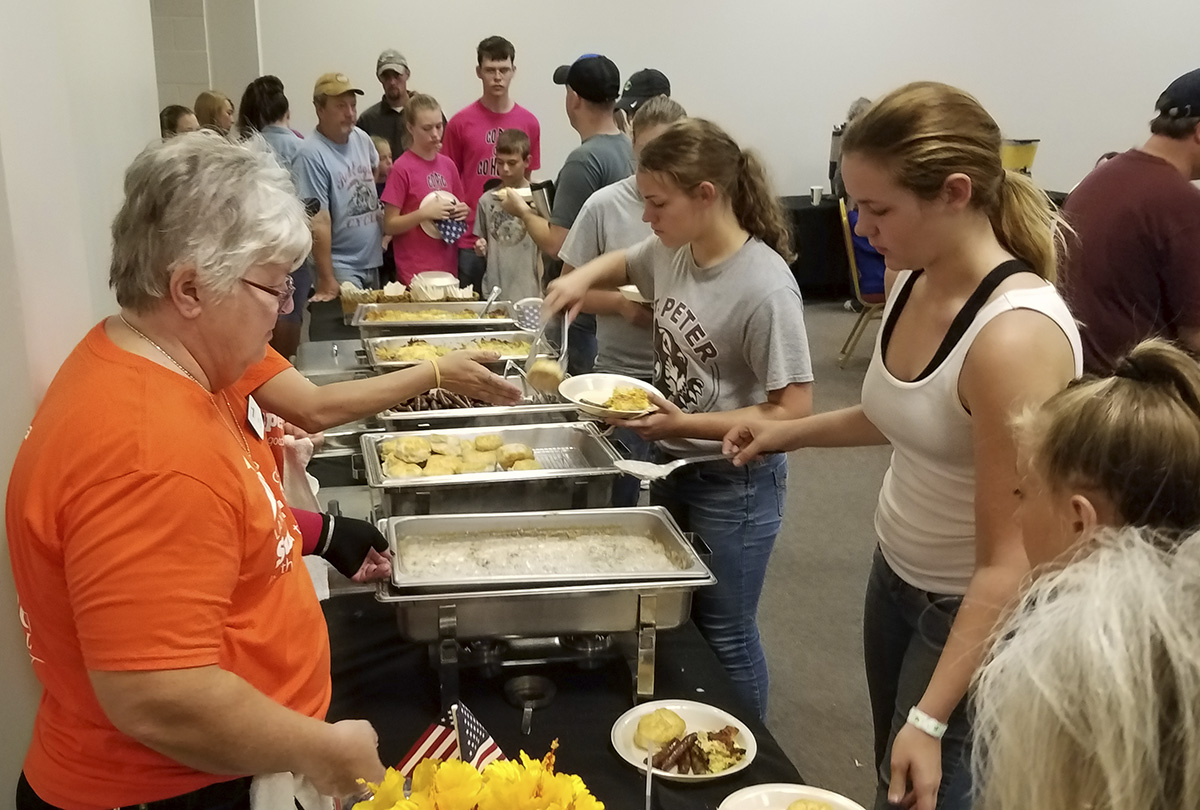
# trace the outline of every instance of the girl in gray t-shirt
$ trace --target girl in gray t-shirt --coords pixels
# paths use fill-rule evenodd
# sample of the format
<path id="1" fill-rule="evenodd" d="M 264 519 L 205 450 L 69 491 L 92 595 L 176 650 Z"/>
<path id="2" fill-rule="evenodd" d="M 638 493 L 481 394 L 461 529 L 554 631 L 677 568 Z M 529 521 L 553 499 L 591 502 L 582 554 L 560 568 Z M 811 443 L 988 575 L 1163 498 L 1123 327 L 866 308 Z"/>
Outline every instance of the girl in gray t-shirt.
<path id="1" fill-rule="evenodd" d="M 791 255 L 790 234 L 761 162 L 710 121 L 688 119 L 678 122 L 645 147 L 636 178 L 654 236 L 628 250 L 606 254 L 550 284 L 546 307 L 578 312 L 584 294 L 591 288 L 613 289 L 631 281 L 654 303 L 655 384 L 661 393 L 656 414 L 623 423 L 657 445 L 663 460 L 718 451 L 725 432 L 746 419 L 790 419 L 812 413 L 811 369 L 800 294 L 784 257 Z M 755 618 L 768 560 L 781 523 L 787 476 L 786 457 L 777 455 L 738 469 L 725 460 L 691 465 L 651 485 L 651 502 L 666 506 L 685 530 L 696 531 L 713 550 L 711 566 L 719 583 L 696 594 L 693 617 L 748 704 L 765 716 L 768 684 L 767 669 Z"/>

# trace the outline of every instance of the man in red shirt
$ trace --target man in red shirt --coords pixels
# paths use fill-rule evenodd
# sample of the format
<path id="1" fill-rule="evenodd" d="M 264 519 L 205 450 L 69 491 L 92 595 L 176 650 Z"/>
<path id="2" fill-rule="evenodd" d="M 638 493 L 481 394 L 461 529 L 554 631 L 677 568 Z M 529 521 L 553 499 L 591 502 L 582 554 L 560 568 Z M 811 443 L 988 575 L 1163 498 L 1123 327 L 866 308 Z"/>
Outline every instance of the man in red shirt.
<path id="1" fill-rule="evenodd" d="M 1097 373 L 1110 373 L 1115 363 L 1137 343 L 1154 335 L 1170 339 L 1195 352 L 1200 352 L 1200 191 L 1190 182 L 1200 179 L 1200 72 L 1198 68 L 1178 78 L 1163 93 L 1156 104 L 1157 116 L 1150 122 L 1151 136 L 1143 147 L 1117 155 L 1091 172 L 1070 195 L 1064 207 L 1065 218 L 1075 231 L 1058 277 L 1061 291 L 1081 325 L 1086 370 Z"/>
<path id="2" fill-rule="evenodd" d="M 461 287 L 474 286 L 478 292 L 487 262 L 474 253 L 474 224 L 476 208 L 487 180 L 498 177 L 495 167 L 495 145 L 500 132 L 507 129 L 521 129 L 530 139 L 529 171 L 540 169 L 540 124 L 534 115 L 511 99 L 510 86 L 515 73 L 515 47 L 503 37 L 491 36 L 478 44 L 476 76 L 482 81 L 483 91 L 481 97 L 454 115 L 447 124 L 443 140 L 442 153 L 455 163 L 464 187 L 464 201 L 471 210 L 467 220 L 467 231 L 459 245 L 458 273 Z"/>

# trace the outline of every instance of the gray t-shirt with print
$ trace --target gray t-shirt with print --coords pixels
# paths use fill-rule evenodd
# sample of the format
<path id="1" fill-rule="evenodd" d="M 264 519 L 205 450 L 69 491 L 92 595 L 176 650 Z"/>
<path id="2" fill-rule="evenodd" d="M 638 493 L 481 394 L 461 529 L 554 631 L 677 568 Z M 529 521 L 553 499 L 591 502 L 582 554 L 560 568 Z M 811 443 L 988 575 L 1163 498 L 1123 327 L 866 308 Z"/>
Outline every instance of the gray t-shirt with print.
<path id="1" fill-rule="evenodd" d="M 631 247 L 653 234 L 649 224 L 642 221 L 644 202 L 637 188 L 635 175 L 597 191 L 586 201 L 570 230 L 558 255 L 567 264 L 578 267 L 607 252 Z M 654 337 L 652 328 L 635 326 L 620 315 L 596 315 L 598 348 L 594 371 L 622 374 L 648 380 L 652 378 L 654 361 Z"/>
<path id="2" fill-rule="evenodd" d="M 483 193 L 477 205 L 474 234 L 487 240 L 486 268 L 482 283 L 485 294 L 494 286 L 500 286 L 503 300 L 515 302 L 525 298 L 542 296 L 540 278 L 541 256 L 540 251 L 520 219 L 505 212 L 496 196 L 489 191 Z"/>
<path id="3" fill-rule="evenodd" d="M 800 292 L 788 266 L 776 252 L 759 240 L 752 237 L 732 256 L 714 267 L 700 269 L 693 259 L 690 244 L 674 250 L 664 245 L 654 235 L 627 251 L 628 276 L 646 298 L 654 300 L 655 358 L 654 383 L 664 396 L 686 412 L 724 412 L 765 403 L 768 393 L 795 383 L 810 382 L 813 378 Z M 720 442 L 691 439 L 668 439 L 659 443 L 667 452 L 682 456 L 714 452 Z"/>

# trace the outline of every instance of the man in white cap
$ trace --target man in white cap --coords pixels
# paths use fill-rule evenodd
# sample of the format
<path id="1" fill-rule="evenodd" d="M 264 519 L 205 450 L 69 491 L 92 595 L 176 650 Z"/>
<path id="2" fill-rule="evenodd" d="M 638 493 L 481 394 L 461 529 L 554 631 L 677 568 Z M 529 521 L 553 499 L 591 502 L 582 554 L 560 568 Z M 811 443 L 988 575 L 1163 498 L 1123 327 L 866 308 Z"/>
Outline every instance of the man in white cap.
<path id="1" fill-rule="evenodd" d="M 316 285 L 312 299 L 310 335 L 313 340 L 334 339 L 325 328 L 340 322 L 339 284 L 347 281 L 362 289 L 379 287 L 379 269 L 382 263 L 382 234 L 374 176 L 379 155 L 369 136 L 356 126 L 356 97 L 364 94 L 343 73 L 326 73 L 316 81 L 313 96 L 318 122 L 316 129 L 303 143 L 293 162 L 292 170 L 299 195 L 302 199 L 316 199 L 320 210 L 312 217 L 313 259 L 316 270 Z"/>

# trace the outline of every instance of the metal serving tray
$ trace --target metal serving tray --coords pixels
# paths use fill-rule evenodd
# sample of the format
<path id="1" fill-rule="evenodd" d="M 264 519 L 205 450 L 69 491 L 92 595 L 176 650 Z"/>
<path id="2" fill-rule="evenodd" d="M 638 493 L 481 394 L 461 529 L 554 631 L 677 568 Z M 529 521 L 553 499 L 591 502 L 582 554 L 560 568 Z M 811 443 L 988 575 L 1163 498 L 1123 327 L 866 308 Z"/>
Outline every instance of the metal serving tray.
<path id="1" fill-rule="evenodd" d="M 482 330 L 495 331 L 516 329 L 516 323 L 512 316 L 512 303 L 507 301 L 496 301 L 491 308 L 505 313 L 505 317 L 479 317 L 486 306 L 486 302 L 472 301 L 385 304 L 359 304 L 349 324 L 358 327 L 365 337 L 380 334 L 409 335 L 433 332 L 440 333 L 464 330 Z M 476 317 L 470 318 L 419 320 L 368 320 L 369 314 L 386 311 L 416 312 L 439 311 L 458 313 L 465 311 L 476 313 Z"/>
<path id="2" fill-rule="evenodd" d="M 350 340 L 302 342 L 297 349 L 295 368 L 307 378 L 319 384 L 376 375 L 377 371 L 369 365 L 362 340 Z"/>
<path id="3" fill-rule="evenodd" d="M 418 411 L 402 411 L 390 410 L 379 413 L 377 419 L 391 430 L 417 430 L 427 428 L 465 428 L 495 425 L 517 425 L 564 421 L 577 421 L 578 408 L 572 403 L 562 400 L 556 394 L 552 395 L 555 401 L 549 404 L 533 404 L 528 401 L 533 393 L 524 377 L 518 374 L 504 378 L 522 390 L 524 397 L 523 404 L 512 406 L 487 406 Z"/>
<path id="4" fill-rule="evenodd" d="M 363 341 L 369 363 L 378 369 L 389 369 L 410 367 L 425 361 L 390 361 L 380 359 L 377 353 L 380 347 L 403 346 L 414 341 L 423 341 L 435 346 L 445 346 L 454 349 L 468 348 L 472 342 L 483 339 L 533 342 L 537 334 L 526 331 L 514 330 L 513 331 L 479 332 L 440 334 L 428 334 L 367 338 Z M 525 360 L 526 354 L 514 355 L 501 355 L 498 360 L 490 365 L 500 367 L 508 360 Z M 539 356 L 556 356 L 551 354 L 539 353 Z"/>
<path id="5" fill-rule="evenodd" d="M 394 556 L 392 582 L 398 592 L 421 593 L 442 593 L 469 590 L 496 590 L 509 587 L 546 587 L 621 582 L 653 582 L 709 578 L 709 571 L 667 510 L 659 506 L 624 509 L 590 509 L 559 511 L 537 511 L 501 514 L 480 514 L 391 517 L 379 521 L 380 531 L 387 537 Z M 407 537 L 435 537 L 437 542 L 454 543 L 469 539 L 493 540 L 502 535 L 526 537 L 534 541 L 538 534 L 562 531 L 605 531 L 642 537 L 661 548 L 674 564 L 673 568 L 656 572 L 620 571 L 581 571 L 558 574 L 519 574 L 480 576 L 456 575 L 450 571 L 438 576 L 416 576 L 407 572 L 403 540 Z"/>
<path id="6" fill-rule="evenodd" d="M 478 427 L 362 434 L 361 443 L 368 485 L 383 491 L 381 508 L 384 516 L 423 514 L 458 514 L 476 512 L 508 512 L 541 509 L 581 509 L 607 506 L 611 499 L 612 484 L 620 474 L 614 463 L 621 457 L 591 422 L 567 422 L 535 425 Z M 492 433 L 499 434 L 505 443 L 518 442 L 528 445 L 543 466 L 541 470 L 509 471 L 409 478 L 392 478 L 384 476 L 379 451 L 381 441 L 394 437 L 443 435 L 464 439 Z"/>

